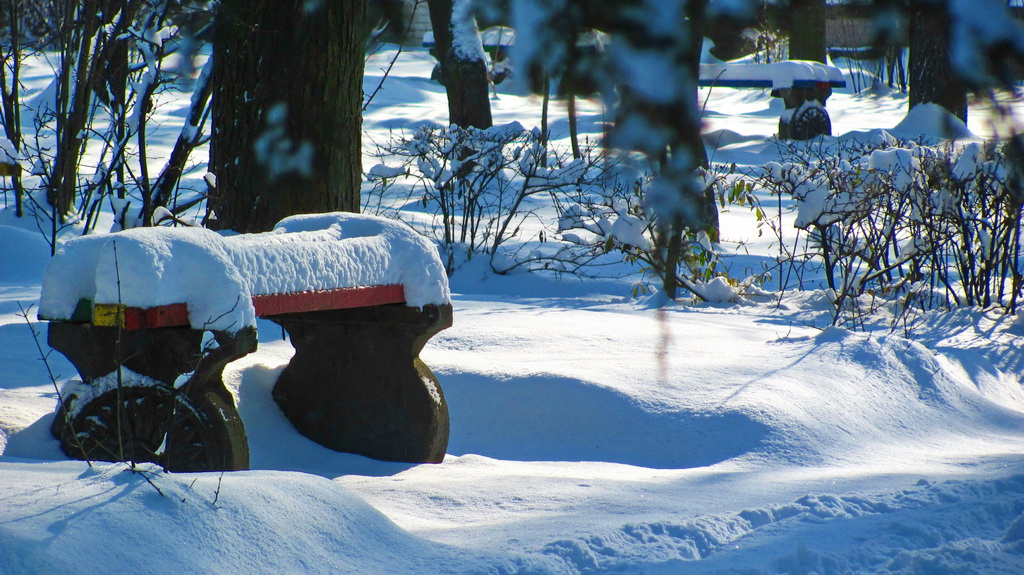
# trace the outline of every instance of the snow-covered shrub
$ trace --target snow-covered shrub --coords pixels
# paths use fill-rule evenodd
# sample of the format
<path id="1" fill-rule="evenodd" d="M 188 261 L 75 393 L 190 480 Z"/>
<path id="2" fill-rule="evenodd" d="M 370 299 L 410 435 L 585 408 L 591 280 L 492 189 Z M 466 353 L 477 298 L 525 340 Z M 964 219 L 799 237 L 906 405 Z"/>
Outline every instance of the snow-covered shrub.
<path id="1" fill-rule="evenodd" d="M 786 60 L 788 56 L 789 38 L 776 29 L 770 26 L 766 23 L 762 23 L 756 28 L 753 41 L 755 46 L 755 50 L 753 54 L 753 61 L 756 63 L 771 63 Z"/>
<path id="2" fill-rule="evenodd" d="M 652 215 L 647 200 L 647 192 L 653 176 L 645 172 L 630 180 L 619 177 L 600 187 L 577 189 L 576 194 L 562 198 L 559 208 L 560 216 L 558 231 L 563 240 L 589 249 L 594 253 L 620 252 L 628 262 L 639 264 L 647 275 L 658 279 L 658 285 L 663 285 L 666 276 L 701 300 L 719 302 L 736 300 L 754 281 L 738 282 L 730 278 L 719 257 L 719 253 L 706 231 L 683 228 L 680 233 L 677 257 L 666 257 L 665 251 L 670 247 L 659 245 L 656 233 L 656 216 Z M 744 201 L 748 189 L 742 186 L 726 187 L 724 175 L 701 169 L 698 179 L 724 202 L 739 203 Z M 634 288 L 634 295 L 648 293 L 649 287 L 642 279 Z M 667 266 L 666 261 L 676 261 L 676 266 Z"/>
<path id="3" fill-rule="evenodd" d="M 421 128 L 410 137 L 399 136 L 378 151 L 381 158 L 401 162 L 400 167 L 377 164 L 366 174 L 375 187 L 364 194 L 364 210 L 392 214 L 415 203 L 433 217 L 425 228 L 441 246 L 447 270 L 451 273 L 463 262 L 480 253 L 488 256 L 493 271 L 503 274 L 520 267 L 574 271 L 579 269 L 579 253 L 570 245 L 548 244 L 552 223 L 542 221 L 536 210 L 537 204 L 599 178 L 604 169 L 599 158 L 590 153 L 574 161 L 568 154 L 556 152 L 542 144 L 539 130 L 528 130 L 515 122 L 483 130 L 456 126 Z M 400 177 L 414 181 L 404 203 L 384 205 L 384 197 Z"/>
<path id="4" fill-rule="evenodd" d="M 901 315 L 909 310 L 964 305 L 988 307 L 997 305 L 1014 314 L 1022 289 L 1021 235 L 1022 199 L 1019 186 L 1007 185 L 1016 169 L 1008 165 L 1002 146 L 990 142 L 934 147 L 884 137 L 876 142 L 834 149 L 803 147 L 790 156 L 793 161 L 767 164 L 752 184 L 781 198 L 795 199 L 795 227 L 806 233 L 804 245 L 809 250 L 801 254 L 794 248 L 780 251 L 780 263 L 803 272 L 811 261 L 823 269 L 827 287 L 835 292 L 836 322 L 856 320 L 868 302 L 883 303 L 899 302 Z M 783 245 L 783 229 L 773 227 Z"/>

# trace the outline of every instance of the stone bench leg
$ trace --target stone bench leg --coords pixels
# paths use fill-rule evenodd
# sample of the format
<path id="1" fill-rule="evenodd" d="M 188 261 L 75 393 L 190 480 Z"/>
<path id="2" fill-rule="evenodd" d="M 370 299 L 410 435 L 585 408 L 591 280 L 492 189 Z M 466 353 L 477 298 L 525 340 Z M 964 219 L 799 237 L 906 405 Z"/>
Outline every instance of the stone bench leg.
<path id="1" fill-rule="evenodd" d="M 63 394 L 51 430 L 69 457 L 85 460 L 155 462 L 172 471 L 208 471 L 247 469 L 249 465 L 248 446 L 243 426 L 231 396 L 223 384 L 222 373 L 226 364 L 256 349 L 256 330 L 250 327 L 235 334 L 215 333 L 217 344 L 213 349 L 203 350 L 204 331 L 187 328 L 164 328 L 130 331 L 84 323 L 50 322 L 48 329 L 48 345 L 66 356 L 80 373 L 83 384 L 72 392 Z M 177 382 L 182 374 L 191 374 L 185 382 Z"/>
<path id="2" fill-rule="evenodd" d="M 776 90 L 772 92 L 773 96 L 783 98 L 785 109 L 780 119 L 778 138 L 783 139 L 808 140 L 820 135 L 831 135 L 831 123 L 830 118 L 825 108 L 825 104 L 831 93 L 831 87 L 826 86 L 818 88 L 793 88 Z"/>
<path id="3" fill-rule="evenodd" d="M 411 462 L 441 462 L 445 456 L 449 434 L 449 417 L 444 395 L 434 375 L 418 356 L 429 337 L 453 324 L 451 305 L 414 308 L 400 304 L 275 316 L 269 318 L 287 330 L 296 353 L 280 375 L 272 394 L 287 417 L 303 435 L 331 449 L 358 454 L 381 460 Z"/>

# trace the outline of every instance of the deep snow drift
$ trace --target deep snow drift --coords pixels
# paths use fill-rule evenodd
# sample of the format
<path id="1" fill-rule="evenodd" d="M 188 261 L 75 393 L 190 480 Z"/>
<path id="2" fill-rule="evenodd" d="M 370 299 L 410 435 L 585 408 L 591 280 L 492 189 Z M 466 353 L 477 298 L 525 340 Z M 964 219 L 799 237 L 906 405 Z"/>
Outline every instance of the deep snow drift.
<path id="1" fill-rule="evenodd" d="M 495 276 L 474 260 L 451 277 L 455 325 L 433 338 L 421 356 L 438 376 L 451 408 L 450 455 L 437 466 L 385 463 L 326 450 L 297 434 L 271 400 L 272 385 L 292 352 L 274 325 L 260 322 L 260 350 L 230 365 L 224 377 L 237 402 L 251 446 L 251 472 L 168 475 L 153 467 L 68 461 L 48 432 L 56 396 L 47 368 L 60 383 L 77 375 L 59 353 L 42 362 L 33 335 L 45 346 L 45 324 L 34 320 L 49 248 L 32 225 L 0 210 L 0 424 L 0 574 L 175 571 L 186 573 L 971 573 L 1024 573 L 1024 322 L 974 309 L 925 316 L 911 339 L 884 330 L 862 333 L 832 327 L 825 294 L 792 291 L 779 303 L 773 295 L 729 305 L 678 304 L 661 310 L 629 297 L 632 277 L 586 281 L 529 274 Z M 755 166 L 780 159 L 773 137 L 780 107 L 761 91 L 713 90 L 706 111 L 713 161 Z M 422 50 L 405 53 L 366 116 L 367 148 L 388 138 L 388 130 L 444 121 L 444 89 L 428 80 L 431 60 Z M 835 94 L 828 105 L 837 135 L 900 127 L 925 133 L 940 130 L 933 120 L 906 117 L 903 96 Z M 759 238 L 751 214 L 734 208 L 723 213 L 723 244 L 738 267 L 772 256 L 768 238 Z M 502 93 L 493 102 L 497 122 L 534 122 L 540 113 L 537 99 Z M 594 102 L 581 102 L 581 128 L 599 134 L 603 114 Z M 990 135 L 983 111 L 972 110 L 972 133 Z M 384 52 L 368 64 L 368 86 L 389 55 Z"/>

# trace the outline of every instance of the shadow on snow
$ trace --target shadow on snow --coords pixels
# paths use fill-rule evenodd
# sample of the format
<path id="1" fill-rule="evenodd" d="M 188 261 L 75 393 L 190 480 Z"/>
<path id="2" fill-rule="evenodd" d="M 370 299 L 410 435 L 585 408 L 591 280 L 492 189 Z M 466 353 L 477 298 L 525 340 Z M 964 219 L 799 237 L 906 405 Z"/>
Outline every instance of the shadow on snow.
<path id="1" fill-rule="evenodd" d="M 482 378 L 478 375 L 454 373 L 439 376 L 451 412 L 451 437 L 448 452 L 453 455 L 475 454 L 498 459 L 526 461 L 599 461 L 662 469 L 691 468 L 713 465 L 748 452 L 759 446 L 768 433 L 768 427 L 740 413 L 723 413 L 667 411 L 637 403 L 625 395 L 573 379 L 551 376 L 534 376 L 503 381 Z"/>

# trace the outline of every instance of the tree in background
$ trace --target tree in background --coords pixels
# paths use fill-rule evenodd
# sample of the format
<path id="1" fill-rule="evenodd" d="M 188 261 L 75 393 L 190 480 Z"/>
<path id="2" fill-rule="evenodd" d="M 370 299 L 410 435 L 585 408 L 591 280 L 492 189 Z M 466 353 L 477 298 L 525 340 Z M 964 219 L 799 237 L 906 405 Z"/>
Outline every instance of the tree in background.
<path id="1" fill-rule="evenodd" d="M 680 282 L 675 269 L 682 256 L 683 234 L 707 230 L 712 238 L 716 237 L 717 213 L 712 192 L 695 178 L 697 170 L 706 162 L 696 95 L 702 34 L 707 0 L 647 2 L 640 0 L 567 0 L 558 4 L 533 0 L 518 0 L 511 3 L 517 35 L 517 58 L 529 78 L 535 82 L 546 77 L 559 78 L 562 95 L 601 92 L 614 112 L 615 122 L 609 132 L 608 147 L 643 154 L 658 173 L 647 191 L 647 205 L 656 218 L 656 237 L 659 247 L 655 264 L 665 295 L 674 299 Z M 610 37 L 604 51 L 587 50 L 580 42 L 580 32 L 598 28 Z"/>
<path id="2" fill-rule="evenodd" d="M 359 211 L 361 172 L 361 114 L 366 26 L 366 0 L 327 1 L 291 0 L 222 0 L 216 17 L 213 58 L 213 124 L 209 168 L 211 174 L 207 221 L 209 227 L 247 232 L 268 230 L 283 217 L 294 214 L 334 211 Z"/>
<path id="3" fill-rule="evenodd" d="M 442 83 L 446 88 L 450 123 L 464 127 L 488 128 L 492 125 L 486 60 L 469 0 L 428 0 L 429 13 L 434 36 L 435 50 L 440 66 Z"/>
<path id="4" fill-rule="evenodd" d="M 17 0 L 6 0 L 0 7 L 0 12 L 4 21 L 3 32 L 6 41 L 0 45 L 0 119 L 5 135 L 10 142 L 16 154 L 20 154 L 22 146 L 21 103 L 21 66 L 23 55 L 23 17 Z M 24 217 L 24 192 L 20 169 L 14 169 L 10 175 L 15 198 L 15 212 L 17 217 Z"/>
<path id="5" fill-rule="evenodd" d="M 789 45 L 789 59 L 815 61 L 825 63 L 826 59 L 826 33 L 825 0 L 790 0 L 791 31 Z"/>
<path id="6" fill-rule="evenodd" d="M 909 48 L 908 78 L 909 82 L 909 108 L 925 103 L 935 103 L 946 109 L 963 121 L 967 121 L 967 88 L 954 70 L 951 57 L 951 24 L 949 11 L 945 3 L 926 0 L 910 0 L 907 9 Z"/>
<path id="7" fill-rule="evenodd" d="M 942 106 L 965 122 L 967 118 L 967 91 L 986 96 L 994 88 L 1013 89 L 1024 73 L 1024 26 L 1010 14 L 1006 0 L 875 0 L 875 17 L 876 45 L 899 45 L 905 41 L 909 41 L 909 104 L 911 108 L 921 103 L 934 103 Z M 908 37 L 900 36 L 906 28 Z"/>

